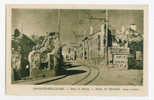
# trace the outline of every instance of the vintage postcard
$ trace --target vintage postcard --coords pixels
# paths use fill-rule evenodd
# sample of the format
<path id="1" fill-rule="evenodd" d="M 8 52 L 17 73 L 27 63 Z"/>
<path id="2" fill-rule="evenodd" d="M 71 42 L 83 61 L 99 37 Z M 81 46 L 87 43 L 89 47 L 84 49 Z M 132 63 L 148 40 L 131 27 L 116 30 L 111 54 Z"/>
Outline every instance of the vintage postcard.
<path id="1" fill-rule="evenodd" d="M 13 95 L 85 95 L 94 96 L 98 95 L 103 96 L 148 96 L 148 73 L 147 56 L 148 16 L 148 5 L 22 5 L 18 5 L 6 5 L 6 94 Z"/>

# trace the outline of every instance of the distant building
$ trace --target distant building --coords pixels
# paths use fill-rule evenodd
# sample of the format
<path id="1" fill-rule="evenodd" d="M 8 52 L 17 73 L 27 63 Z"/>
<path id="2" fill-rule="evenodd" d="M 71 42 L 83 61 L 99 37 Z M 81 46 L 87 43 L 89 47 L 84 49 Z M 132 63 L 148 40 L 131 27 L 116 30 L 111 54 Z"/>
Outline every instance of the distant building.
<path id="1" fill-rule="evenodd" d="M 79 51 L 77 51 L 77 48 L 79 48 L 79 45 L 77 44 L 70 44 L 65 46 L 64 46 L 62 51 L 63 57 L 64 55 L 64 60 L 67 61 L 72 61 L 72 62 L 76 61 L 78 57 L 77 53 L 79 53 Z"/>

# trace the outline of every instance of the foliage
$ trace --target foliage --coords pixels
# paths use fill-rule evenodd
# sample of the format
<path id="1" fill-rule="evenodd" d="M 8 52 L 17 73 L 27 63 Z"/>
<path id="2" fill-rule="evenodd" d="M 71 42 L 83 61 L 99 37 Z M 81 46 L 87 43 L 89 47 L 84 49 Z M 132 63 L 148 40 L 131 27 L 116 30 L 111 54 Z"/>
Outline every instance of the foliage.
<path id="1" fill-rule="evenodd" d="M 14 37 L 18 37 L 20 35 L 20 31 L 17 29 L 15 29 L 14 33 Z"/>
<path id="2" fill-rule="evenodd" d="M 128 46 L 130 49 L 130 53 L 132 54 L 136 54 L 136 51 L 140 51 L 143 52 L 143 40 L 136 42 L 129 42 Z"/>

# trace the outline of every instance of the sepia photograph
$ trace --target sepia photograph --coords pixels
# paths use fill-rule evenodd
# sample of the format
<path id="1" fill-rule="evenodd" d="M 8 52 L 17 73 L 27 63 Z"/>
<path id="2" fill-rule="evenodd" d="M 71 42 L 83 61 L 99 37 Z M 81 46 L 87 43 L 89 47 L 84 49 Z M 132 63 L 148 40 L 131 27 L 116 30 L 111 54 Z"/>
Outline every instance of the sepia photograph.
<path id="1" fill-rule="evenodd" d="M 134 95 L 133 92 L 144 92 L 140 94 L 143 96 L 146 90 L 147 71 L 146 59 L 146 46 L 145 42 L 147 34 L 147 21 L 145 9 L 148 6 L 132 6 L 132 9 L 129 9 L 129 6 L 112 6 L 90 6 L 59 6 L 42 6 L 38 7 L 32 6 L 15 6 L 7 5 L 7 31 L 6 35 L 7 43 L 7 58 L 6 74 L 7 84 L 6 88 L 10 91 L 15 91 L 12 89 L 19 88 L 19 90 L 24 87 L 34 87 L 29 91 L 36 90 L 34 91 L 46 90 L 46 92 L 58 90 L 59 91 L 69 91 L 78 92 L 82 91 L 82 95 L 86 91 L 96 91 L 96 93 L 101 94 L 100 92 L 121 92 L 119 91 L 130 92 Z M 61 88 L 49 89 L 50 86 L 61 87 L 75 87 L 69 89 Z M 109 86 L 114 87 L 114 88 L 103 89 Z M 116 88 L 121 87 L 131 87 L 131 89 L 125 88 Z M 49 90 L 42 89 L 47 86 Z M 140 90 L 137 87 L 144 88 Z M 39 88 L 43 86 L 43 88 Z"/>

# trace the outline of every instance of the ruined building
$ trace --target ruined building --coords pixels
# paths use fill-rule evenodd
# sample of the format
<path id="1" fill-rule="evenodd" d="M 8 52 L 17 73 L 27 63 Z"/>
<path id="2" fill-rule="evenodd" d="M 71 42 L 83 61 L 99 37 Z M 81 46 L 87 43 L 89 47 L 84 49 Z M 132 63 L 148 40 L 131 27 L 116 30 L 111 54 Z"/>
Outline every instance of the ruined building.
<path id="1" fill-rule="evenodd" d="M 11 62 L 12 71 L 14 78 L 13 76 L 13 80 L 18 80 L 23 78 L 29 76 L 30 72 L 29 74 L 29 66 L 28 57 L 30 50 L 31 52 L 34 45 L 35 47 L 35 44 L 29 37 L 22 33 L 17 29 L 16 29 L 12 37 L 11 46 L 12 49 L 10 50 L 12 51 Z"/>

